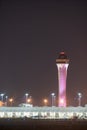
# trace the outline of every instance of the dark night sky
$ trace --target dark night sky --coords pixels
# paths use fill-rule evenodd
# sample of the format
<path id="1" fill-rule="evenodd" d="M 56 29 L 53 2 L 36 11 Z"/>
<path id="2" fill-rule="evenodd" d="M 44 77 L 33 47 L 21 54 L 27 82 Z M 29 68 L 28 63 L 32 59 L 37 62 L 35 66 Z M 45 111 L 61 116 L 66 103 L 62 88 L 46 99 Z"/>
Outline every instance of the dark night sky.
<path id="1" fill-rule="evenodd" d="M 58 88 L 56 60 L 58 56 L 60 51 L 65 51 L 70 59 L 70 64 L 68 69 L 67 86 L 67 94 L 68 104 L 71 105 L 77 104 L 75 98 L 78 92 L 81 92 L 83 95 L 82 102 L 83 100 L 83 106 L 87 101 L 87 68 L 86 70 L 87 64 L 87 2 L 81 1 L 69 2 L 71 1 L 63 2 L 65 1 L 58 2 L 54 1 L 46 2 L 39 1 L 35 2 L 36 1 L 29 2 L 16 0 L 13 2 L 7 0 L 3 0 L 0 4 L 0 93 L 6 93 L 9 97 L 14 95 L 15 100 L 19 101 L 19 102 L 23 100 L 24 95 L 27 91 L 32 96 L 35 104 L 41 104 L 43 97 L 50 97 L 51 92 L 55 92 L 57 95 Z"/>

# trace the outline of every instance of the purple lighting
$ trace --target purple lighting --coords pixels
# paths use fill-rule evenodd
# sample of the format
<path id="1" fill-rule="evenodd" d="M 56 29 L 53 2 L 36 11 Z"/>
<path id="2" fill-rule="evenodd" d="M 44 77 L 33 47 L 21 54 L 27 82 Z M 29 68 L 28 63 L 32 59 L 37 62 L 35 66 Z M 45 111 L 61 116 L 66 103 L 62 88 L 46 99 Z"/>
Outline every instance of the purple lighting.
<path id="1" fill-rule="evenodd" d="M 67 57 L 65 53 L 63 52 L 61 52 L 58 59 L 56 61 L 57 66 L 58 70 L 58 74 L 59 86 L 59 95 L 58 93 L 59 97 L 59 107 L 66 107 L 66 85 L 67 71 L 69 63 L 69 59 L 67 59 Z"/>

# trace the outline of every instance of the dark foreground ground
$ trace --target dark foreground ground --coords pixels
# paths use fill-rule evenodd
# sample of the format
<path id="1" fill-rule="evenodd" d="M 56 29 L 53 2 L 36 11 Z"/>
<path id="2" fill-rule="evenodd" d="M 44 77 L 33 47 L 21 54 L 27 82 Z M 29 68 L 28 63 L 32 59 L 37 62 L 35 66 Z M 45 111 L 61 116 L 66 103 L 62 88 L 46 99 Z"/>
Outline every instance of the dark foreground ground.
<path id="1" fill-rule="evenodd" d="M 45 120 L 41 119 L 43 120 L 37 119 L 0 119 L 0 130 L 87 130 L 87 120 L 54 120 L 56 119 L 52 120 L 53 119 L 49 120 Z"/>

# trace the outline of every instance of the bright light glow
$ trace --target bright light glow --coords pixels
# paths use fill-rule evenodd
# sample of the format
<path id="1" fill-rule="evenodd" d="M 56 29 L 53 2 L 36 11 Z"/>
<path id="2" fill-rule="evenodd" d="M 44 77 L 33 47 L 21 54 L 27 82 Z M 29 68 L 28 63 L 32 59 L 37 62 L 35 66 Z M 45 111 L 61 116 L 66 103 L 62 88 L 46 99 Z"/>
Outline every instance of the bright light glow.
<path id="1" fill-rule="evenodd" d="M 46 99 L 44 99 L 44 103 L 47 103 L 49 101 Z"/>
<path id="2" fill-rule="evenodd" d="M 10 98 L 9 100 L 11 107 L 12 105 L 14 100 L 12 99 L 14 98 Z"/>
<path id="3" fill-rule="evenodd" d="M 55 97 L 56 99 L 55 93 L 51 93 L 52 99 L 52 106 L 55 106 Z"/>
<path id="4" fill-rule="evenodd" d="M 62 99 L 60 99 L 60 103 L 63 104 L 64 102 L 64 100 Z"/>
<path id="5" fill-rule="evenodd" d="M 78 93 L 78 105 L 81 106 L 81 103 L 82 93 Z"/>
<path id="6" fill-rule="evenodd" d="M 48 100 L 46 99 L 43 100 L 45 105 L 49 104 L 48 103 Z"/>
<path id="7" fill-rule="evenodd" d="M 55 96 L 55 93 L 51 93 L 52 96 Z"/>
<path id="8" fill-rule="evenodd" d="M 3 103 L 3 96 L 6 94 L 1 93 L 0 95 L 2 99 L 1 99 Z"/>
<path id="9" fill-rule="evenodd" d="M 30 97 L 28 100 L 27 98 L 27 102 L 30 103 L 31 101 Z"/>
<path id="10" fill-rule="evenodd" d="M 0 107 L 4 105 L 4 104 L 1 100 L 0 103 Z"/>
<path id="11" fill-rule="evenodd" d="M 27 104 L 28 96 L 30 94 L 27 93 L 25 94 L 26 98 L 26 102 Z"/>
<path id="12" fill-rule="evenodd" d="M 28 96 L 30 94 L 26 93 L 25 96 Z"/>
<path id="13" fill-rule="evenodd" d="M 10 97 L 9 102 L 13 102 L 13 98 L 11 98 Z"/>
<path id="14" fill-rule="evenodd" d="M 78 95 L 81 99 L 82 95 L 81 92 L 80 94 L 79 92 Z"/>
<path id="15" fill-rule="evenodd" d="M 0 96 L 4 96 L 3 92 L 1 95 L 0 93 Z"/>

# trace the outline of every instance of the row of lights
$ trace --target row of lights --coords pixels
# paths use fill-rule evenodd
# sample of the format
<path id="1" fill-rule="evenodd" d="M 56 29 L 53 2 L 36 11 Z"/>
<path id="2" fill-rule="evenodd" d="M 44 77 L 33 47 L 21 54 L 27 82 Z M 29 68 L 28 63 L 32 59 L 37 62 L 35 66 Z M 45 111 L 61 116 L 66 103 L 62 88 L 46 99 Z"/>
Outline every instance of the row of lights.
<path id="1" fill-rule="evenodd" d="M 52 106 L 55 106 L 56 104 L 56 98 L 55 93 L 51 93 L 52 99 Z M 26 98 L 26 103 L 31 103 L 32 101 L 31 96 L 29 97 L 28 98 L 29 94 L 27 93 L 25 94 Z M 45 106 L 49 105 L 48 104 L 48 99 L 45 98 L 43 101 Z"/>
<path id="2" fill-rule="evenodd" d="M 82 93 L 78 92 L 80 93 L 77 93 L 78 99 L 77 97 L 78 101 L 78 106 L 82 106 L 81 105 Z M 53 93 L 51 94 L 52 98 L 52 106 L 55 106 L 55 97 L 56 99 L 55 93 Z M 48 100 L 46 99 L 44 99 L 44 104 L 47 105 L 48 104 Z M 61 104 L 64 104 L 64 100 L 62 99 L 60 100 Z"/>
<path id="3" fill-rule="evenodd" d="M 14 98 L 9 98 L 9 101 L 8 99 L 8 96 L 5 96 L 6 100 L 5 102 L 5 106 L 7 106 L 8 101 L 10 102 L 10 103 L 12 107 L 13 99 Z M 4 102 L 3 98 L 5 94 L 1 93 L 3 94 L 0 94 L 2 104 L 1 102 L 0 105 L 1 107 L 4 103 Z"/>
<path id="4" fill-rule="evenodd" d="M 56 106 L 56 97 L 55 93 L 51 93 L 52 100 L 51 104 L 53 105 L 51 106 Z M 46 99 L 43 100 L 45 106 L 49 105 L 48 104 L 48 100 Z"/>
<path id="5" fill-rule="evenodd" d="M 4 95 L 6 94 L 3 93 L 1 94 L 0 95 L 2 103 L 4 103 L 5 106 L 8 106 L 8 102 L 10 102 L 10 106 L 12 106 L 14 99 L 13 98 L 9 98 L 8 100 L 8 96 L 5 96 L 5 104 L 4 101 Z M 30 94 L 26 93 L 25 96 L 25 101 L 26 105 L 28 102 L 30 104 L 32 101 L 32 97 L 28 95 Z M 56 99 L 55 93 L 51 93 L 52 99 L 52 106 L 55 106 L 56 105 L 55 101 L 56 102 L 55 98 Z M 45 106 L 49 105 L 48 104 L 48 99 L 44 99 L 43 101 Z"/>
<path id="6" fill-rule="evenodd" d="M 55 93 L 51 93 L 52 100 L 51 104 L 53 105 L 51 106 L 56 106 L 56 97 Z M 25 94 L 26 100 L 26 104 L 29 103 L 31 103 L 32 100 L 31 95 L 30 97 L 28 93 Z M 9 99 L 8 101 L 8 96 L 5 96 L 6 99 L 5 104 L 6 107 L 9 100 L 11 106 L 12 106 L 14 99 L 13 98 L 9 98 Z M 80 93 L 78 93 L 78 106 L 81 106 L 81 102 L 82 94 Z M 46 99 L 43 100 L 45 106 L 49 105 L 48 104 L 48 100 Z M 1 93 L 3 94 L 0 94 L 2 103 L 4 102 L 3 99 L 3 98 L 5 94 Z M 60 102 L 63 103 L 63 101 Z"/>
<path id="7" fill-rule="evenodd" d="M 10 102 L 10 106 L 12 106 L 14 99 L 13 98 L 9 98 L 8 100 L 8 96 L 5 96 L 5 103 L 4 100 L 4 95 L 6 94 L 2 93 L 0 95 L 1 101 L 0 106 L 4 105 L 7 106 L 8 106 L 8 102 Z M 28 95 L 30 94 L 26 93 L 25 95 L 26 99 L 26 103 L 30 103 L 31 101 L 31 95 L 28 99 Z"/>

